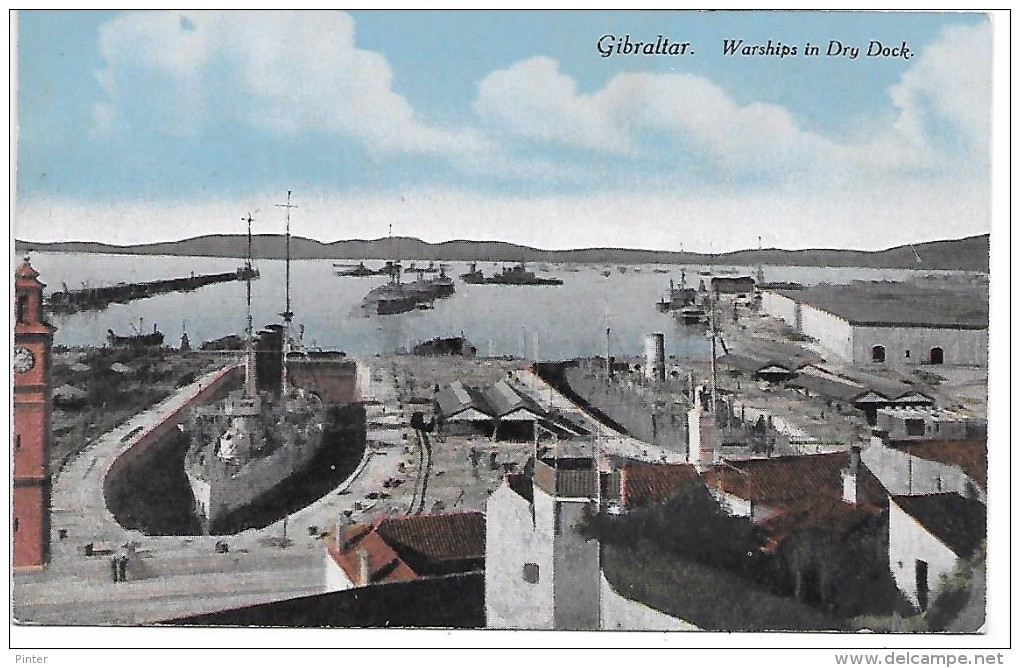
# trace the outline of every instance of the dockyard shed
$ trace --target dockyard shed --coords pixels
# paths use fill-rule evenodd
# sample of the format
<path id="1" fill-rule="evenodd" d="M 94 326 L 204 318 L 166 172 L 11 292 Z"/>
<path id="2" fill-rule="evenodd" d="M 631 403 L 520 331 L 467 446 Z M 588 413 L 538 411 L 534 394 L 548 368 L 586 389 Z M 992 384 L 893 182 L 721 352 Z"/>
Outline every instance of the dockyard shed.
<path id="1" fill-rule="evenodd" d="M 986 289 L 951 290 L 904 283 L 882 282 L 857 282 L 847 285 L 820 284 L 804 290 L 778 290 L 762 292 L 762 305 L 767 312 L 788 322 L 797 332 L 811 337 L 845 361 L 860 365 L 909 366 L 927 364 L 986 366 L 988 342 L 988 295 Z"/>
<path id="2" fill-rule="evenodd" d="M 492 409 L 495 419 L 495 433 L 504 439 L 519 440 L 531 440 L 535 436 L 536 423 L 546 417 L 544 410 L 529 397 L 520 393 L 512 387 L 505 380 L 501 380 L 494 385 L 486 389 L 483 394 L 486 402 Z"/>
<path id="3" fill-rule="evenodd" d="M 481 392 L 475 388 L 466 386 L 461 381 L 456 381 L 438 391 L 435 400 L 435 411 L 442 429 L 448 433 L 459 433 L 480 432 L 491 435 L 494 416 L 494 412 Z"/>
<path id="4" fill-rule="evenodd" d="M 889 439 L 898 441 L 939 439 L 940 440 L 962 440 L 984 429 L 978 425 L 981 421 L 971 419 L 959 413 L 942 409 L 892 406 L 878 409 L 876 427 L 889 434 Z"/>

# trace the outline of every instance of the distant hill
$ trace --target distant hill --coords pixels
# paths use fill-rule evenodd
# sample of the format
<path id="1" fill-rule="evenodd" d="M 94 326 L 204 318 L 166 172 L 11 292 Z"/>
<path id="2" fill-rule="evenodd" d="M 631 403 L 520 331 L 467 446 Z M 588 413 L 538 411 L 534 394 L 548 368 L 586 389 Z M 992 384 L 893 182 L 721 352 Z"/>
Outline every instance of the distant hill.
<path id="1" fill-rule="evenodd" d="M 989 271 L 989 234 L 960 239 L 928 242 L 875 251 L 828 249 L 785 250 L 772 248 L 743 250 L 711 256 L 707 254 L 620 248 L 590 248 L 567 250 L 545 250 L 506 242 L 457 240 L 434 244 L 407 237 L 390 237 L 373 240 L 345 240 L 328 243 L 302 237 L 291 237 L 291 256 L 295 259 L 365 259 L 404 258 L 455 261 L 473 260 L 507 262 L 525 261 L 630 264 L 653 263 L 734 265 L 823 266 Z M 16 240 L 16 251 L 96 253 L 224 257 L 244 257 L 246 250 L 246 235 L 208 235 L 173 242 L 120 246 L 95 242 L 70 242 L 40 243 Z M 253 239 L 253 253 L 256 258 L 281 259 L 285 257 L 285 237 L 281 235 L 256 235 Z"/>

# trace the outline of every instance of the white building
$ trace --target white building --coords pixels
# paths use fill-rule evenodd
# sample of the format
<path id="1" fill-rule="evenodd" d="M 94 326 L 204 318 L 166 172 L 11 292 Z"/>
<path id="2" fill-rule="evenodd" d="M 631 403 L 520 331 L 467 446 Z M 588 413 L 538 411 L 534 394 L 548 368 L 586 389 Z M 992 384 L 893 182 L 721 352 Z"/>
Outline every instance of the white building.
<path id="1" fill-rule="evenodd" d="M 594 539 L 586 540 L 575 528 L 585 512 L 599 503 L 600 483 L 605 487 L 610 480 L 619 486 L 626 475 L 599 474 L 591 457 L 540 459 L 536 462 L 534 476 L 509 475 L 488 499 L 486 509 L 486 539 L 485 592 L 486 620 L 488 628 L 579 630 L 615 629 L 620 630 L 694 630 L 693 625 L 618 594 L 601 572 L 599 542 Z M 646 484 L 637 483 L 632 496 L 653 494 Z M 677 477 L 676 467 L 665 467 L 669 478 Z"/>
<path id="2" fill-rule="evenodd" d="M 889 566 L 898 587 L 917 608 L 925 611 L 937 593 L 941 577 L 950 575 L 959 561 L 971 557 L 985 537 L 986 525 L 985 505 L 976 499 L 968 499 L 954 493 L 939 494 L 891 497 L 889 520 Z"/>
<path id="3" fill-rule="evenodd" d="M 599 629 L 600 562 L 598 541 L 584 539 L 574 528 L 587 507 L 596 501 L 598 475 L 592 459 L 557 459 L 555 468 L 542 460 L 536 460 L 534 478 L 511 476 L 490 496 L 486 506 L 486 617 L 489 628 L 587 630 Z"/>
<path id="4" fill-rule="evenodd" d="M 811 337 L 845 361 L 857 364 L 884 364 L 896 366 L 930 364 L 986 366 L 988 354 L 988 292 L 967 294 L 906 284 L 883 282 L 859 282 L 848 285 L 819 285 L 803 290 L 762 291 L 762 308 L 773 316 L 783 319 L 798 332 Z"/>
<path id="5" fill-rule="evenodd" d="M 897 441 L 920 440 L 960 440 L 976 435 L 983 435 L 986 431 L 984 420 L 975 419 L 956 412 L 944 409 L 909 407 L 885 407 L 877 410 L 876 427 L 880 430 L 888 433 L 888 438 Z"/>
<path id="6" fill-rule="evenodd" d="M 953 442 L 934 442 L 927 444 L 912 444 L 908 447 L 893 447 L 879 435 L 873 435 L 868 445 L 862 452 L 862 460 L 890 494 L 906 496 L 937 494 L 951 492 L 970 498 L 986 500 L 986 471 L 984 461 L 986 456 L 984 443 L 967 441 Z"/>

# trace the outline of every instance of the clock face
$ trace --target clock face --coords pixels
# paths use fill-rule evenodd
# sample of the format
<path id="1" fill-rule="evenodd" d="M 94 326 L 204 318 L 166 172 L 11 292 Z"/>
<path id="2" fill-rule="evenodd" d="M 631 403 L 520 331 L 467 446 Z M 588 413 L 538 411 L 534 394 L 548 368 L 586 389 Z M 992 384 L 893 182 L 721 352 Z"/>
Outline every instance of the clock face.
<path id="1" fill-rule="evenodd" d="M 23 347 L 15 347 L 13 354 L 13 368 L 16 373 L 24 373 L 32 369 L 36 362 L 35 356 L 30 349 Z"/>

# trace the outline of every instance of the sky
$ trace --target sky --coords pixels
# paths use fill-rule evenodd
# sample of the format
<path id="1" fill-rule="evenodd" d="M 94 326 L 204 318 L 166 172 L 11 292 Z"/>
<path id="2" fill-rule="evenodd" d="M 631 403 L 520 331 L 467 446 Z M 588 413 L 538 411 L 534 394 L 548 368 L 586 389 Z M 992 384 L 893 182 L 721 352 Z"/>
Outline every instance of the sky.
<path id="1" fill-rule="evenodd" d="M 545 248 L 609 246 L 719 252 L 757 246 L 789 248 L 834 247 L 869 249 L 984 233 L 991 229 L 990 144 L 992 34 L 990 17 L 971 13 L 573 11 L 544 12 L 264 11 L 23 11 L 17 16 L 17 158 L 15 236 L 32 241 L 85 240 L 130 244 L 245 231 L 241 218 L 252 211 L 255 232 L 282 232 L 285 194 L 293 190 L 292 233 L 325 241 L 399 234 L 436 242 L 454 239 L 504 240 Z M 597 45 L 656 41 L 660 37 L 688 47 L 684 55 L 601 53 Z M 796 55 L 725 55 L 727 39 L 758 47 L 797 48 Z M 867 57 L 870 42 L 910 49 L 909 56 Z M 828 55 L 831 42 L 861 49 L 856 57 Z M 818 56 L 804 54 L 808 43 L 819 47 Z"/>

